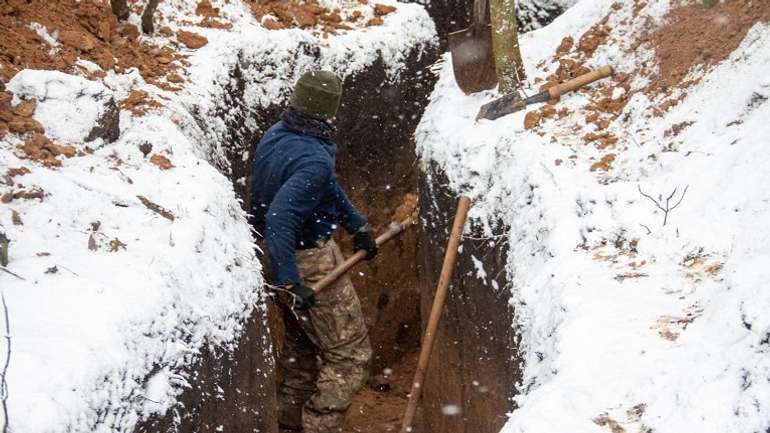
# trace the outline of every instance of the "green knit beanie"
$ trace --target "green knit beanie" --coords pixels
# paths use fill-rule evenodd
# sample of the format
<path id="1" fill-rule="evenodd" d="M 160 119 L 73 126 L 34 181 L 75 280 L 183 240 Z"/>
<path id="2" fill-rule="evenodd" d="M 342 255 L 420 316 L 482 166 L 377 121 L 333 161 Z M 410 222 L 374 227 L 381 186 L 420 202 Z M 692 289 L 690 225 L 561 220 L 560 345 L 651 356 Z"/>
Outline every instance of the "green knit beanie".
<path id="1" fill-rule="evenodd" d="M 304 73 L 296 84 L 290 99 L 290 106 L 302 113 L 315 118 L 322 119 L 330 119 L 335 116 L 339 107 L 342 93 L 342 85 L 341 81 L 333 72 L 321 70 L 317 70 Z"/>

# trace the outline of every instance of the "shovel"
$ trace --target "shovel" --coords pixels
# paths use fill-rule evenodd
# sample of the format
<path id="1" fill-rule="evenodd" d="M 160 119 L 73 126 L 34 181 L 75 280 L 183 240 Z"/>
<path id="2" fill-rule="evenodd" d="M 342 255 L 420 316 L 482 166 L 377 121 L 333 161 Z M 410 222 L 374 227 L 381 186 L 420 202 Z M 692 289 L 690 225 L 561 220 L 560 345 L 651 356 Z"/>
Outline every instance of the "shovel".
<path id="1" fill-rule="evenodd" d="M 573 79 L 557 85 L 535 95 L 525 99 L 521 99 L 516 93 L 499 98 L 488 103 L 482 106 L 477 116 L 476 120 L 483 119 L 493 120 L 521 110 L 527 106 L 533 104 L 546 102 L 552 99 L 558 98 L 562 95 L 576 90 L 595 81 L 611 76 L 613 72 L 612 66 L 604 66 L 598 69 L 577 77 Z"/>
<path id="2" fill-rule="evenodd" d="M 463 230 L 471 203 L 470 197 L 462 196 L 459 201 L 445 255 L 440 275 L 428 322 L 425 331 L 417 366 L 400 432 L 405 433 L 413 432 L 413 424 L 426 373 L 437 334 L 440 320 L 448 293 L 449 285 L 453 275 L 457 259 L 458 251 L 461 242 Z"/>
<path id="3" fill-rule="evenodd" d="M 333 283 L 352 268 L 352 267 L 365 258 L 367 252 L 363 250 L 359 250 L 349 257 L 341 264 L 320 280 L 314 284 L 311 288 L 316 294 Z M 410 218 L 405 221 L 398 223 L 392 222 L 386 231 L 376 238 L 375 241 L 379 247 L 404 232 L 409 227 L 415 223 L 414 219 Z"/>
<path id="4" fill-rule="evenodd" d="M 487 0 L 474 0 L 473 21 L 469 28 L 448 34 L 448 40 L 451 52 L 453 69 L 456 82 L 465 95 L 494 88 L 497 84 L 495 61 L 492 44 L 491 26 L 485 22 Z"/>

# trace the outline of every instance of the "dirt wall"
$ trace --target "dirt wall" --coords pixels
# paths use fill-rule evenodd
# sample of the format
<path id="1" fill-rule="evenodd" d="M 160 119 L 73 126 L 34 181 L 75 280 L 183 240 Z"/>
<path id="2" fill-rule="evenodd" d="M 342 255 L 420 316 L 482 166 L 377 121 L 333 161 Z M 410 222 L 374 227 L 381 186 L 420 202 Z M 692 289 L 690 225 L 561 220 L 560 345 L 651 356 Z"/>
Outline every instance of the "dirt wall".
<path id="1" fill-rule="evenodd" d="M 191 387 L 182 394 L 178 404 L 162 417 L 156 417 L 137 426 L 135 432 L 162 433 L 185 433 L 246 432 L 277 433 L 276 407 L 274 373 L 274 365 L 271 357 L 264 355 L 270 352 L 270 332 L 264 310 L 256 308 L 233 351 L 214 349 L 205 351 L 191 370 L 188 381 Z"/>
<path id="2" fill-rule="evenodd" d="M 474 235 L 464 237 L 436 341 L 423 391 L 420 431 L 450 433 L 497 433 L 506 421 L 506 414 L 513 409 L 512 398 L 516 383 L 520 377 L 520 369 L 516 351 L 517 344 L 512 325 L 512 308 L 508 303 L 509 297 L 505 269 L 507 246 L 503 228 L 491 238 L 478 238 Z M 420 270 L 419 277 L 422 296 L 422 316 L 425 324 L 431 307 L 458 198 L 447 189 L 445 176 L 435 166 L 429 166 L 427 171 L 419 173 L 422 229 L 419 234 L 418 253 Z M 484 264 L 487 277 L 479 279 L 472 255 Z"/>
<path id="3" fill-rule="evenodd" d="M 407 63 L 408 67 L 396 82 L 388 82 L 383 64 L 377 63 L 365 73 L 345 81 L 346 97 L 340 110 L 337 141 L 339 146 L 338 174 L 350 198 L 367 217 L 376 232 L 383 231 L 391 221 L 394 212 L 407 193 L 416 193 L 415 156 L 413 134 L 425 107 L 435 79 L 426 69 L 436 58 L 437 53 L 428 53 L 419 58 L 415 54 Z M 353 281 L 361 298 L 375 352 L 372 368 L 374 374 L 398 361 L 405 353 L 419 346 L 420 313 L 419 308 L 419 291 L 417 279 L 416 229 L 411 229 L 382 249 L 376 260 L 359 265 L 353 274 Z M 350 250 L 348 237 L 343 244 Z"/>

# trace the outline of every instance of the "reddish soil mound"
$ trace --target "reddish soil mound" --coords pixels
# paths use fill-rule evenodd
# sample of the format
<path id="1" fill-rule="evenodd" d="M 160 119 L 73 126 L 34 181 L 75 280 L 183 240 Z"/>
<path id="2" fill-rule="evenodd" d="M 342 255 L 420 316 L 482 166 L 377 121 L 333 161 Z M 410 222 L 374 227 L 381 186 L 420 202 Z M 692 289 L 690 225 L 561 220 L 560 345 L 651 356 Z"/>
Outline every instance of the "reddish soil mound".
<path id="1" fill-rule="evenodd" d="M 343 19 L 340 9 L 330 10 L 321 6 L 314 0 L 302 2 L 295 0 L 246 0 L 250 7 L 256 19 L 269 29 L 276 30 L 295 27 L 306 28 L 322 27 L 324 34 L 334 34 L 339 30 L 349 30 L 362 19 L 363 15 L 360 11 L 354 11 Z M 374 17 L 364 23 L 366 26 L 383 25 L 382 17 L 395 11 L 395 7 L 379 4 L 374 4 L 373 9 Z M 366 4 L 368 0 L 361 0 L 361 4 Z"/>
<path id="2" fill-rule="evenodd" d="M 739 45 L 753 25 L 759 22 L 770 22 L 770 1 L 754 0 L 727 0 L 706 11 L 700 3 L 683 6 L 670 11 L 665 18 L 668 23 L 640 42 L 652 44 L 660 61 L 659 87 L 679 85 L 693 66 L 700 65 L 707 68 L 727 58 Z"/>
<path id="3" fill-rule="evenodd" d="M 696 65 L 706 69 L 726 59 L 739 45 L 753 25 L 759 22 L 770 22 L 770 2 L 751 0 L 727 0 L 708 10 L 704 9 L 701 2 L 675 7 L 665 16 L 666 24 L 640 38 L 631 47 L 631 52 L 642 45 L 654 48 L 659 60 L 659 71 L 651 73 L 647 70 L 638 70 L 614 75 L 612 85 L 598 84 L 580 91 L 592 98 L 587 108 L 586 122 L 595 124 L 598 131 L 603 131 L 619 116 L 634 93 L 641 91 L 649 95 L 670 95 L 673 88 L 686 88 L 695 83 L 685 81 L 686 76 Z M 597 48 L 604 44 L 611 43 L 607 16 L 582 35 L 577 45 L 571 37 L 565 38 L 557 49 L 554 57 L 559 63 L 557 70 L 547 78 L 541 86 L 541 91 L 589 71 L 582 63 L 593 54 Z M 563 117 L 563 113 L 551 105 L 546 105 L 527 114 L 524 125 L 528 129 L 536 129 L 546 118 Z M 614 147 L 618 139 L 605 131 L 584 135 L 584 141 L 601 149 Z M 631 75 L 647 75 L 652 83 L 644 89 L 632 91 L 629 84 Z M 655 114 L 660 115 L 680 102 L 687 94 L 682 94 L 664 100 L 656 109 Z M 637 11 L 643 6 L 644 0 L 637 0 Z"/>
<path id="4" fill-rule="evenodd" d="M 75 157 L 76 153 L 75 147 L 69 146 L 65 146 L 59 145 L 53 142 L 44 135 L 40 133 L 35 133 L 32 137 L 25 142 L 22 149 L 27 159 L 38 161 L 47 167 L 61 167 L 61 162 L 57 157 L 61 155 L 67 158 Z"/>
<path id="5" fill-rule="evenodd" d="M 24 68 L 49 69 L 72 72 L 76 69 L 75 62 L 79 58 L 91 61 L 105 70 L 113 69 L 120 71 L 136 66 L 146 81 L 164 87 L 170 87 L 157 80 L 174 71 L 176 67 L 171 61 L 180 56 L 171 49 L 155 47 L 138 41 L 139 31 L 132 25 L 120 25 L 112 13 L 108 2 L 93 0 L 58 0 L 53 2 L 41 0 L 0 0 L 0 80 L 7 81 Z M 46 32 L 58 40 L 58 46 L 50 46 L 31 26 L 40 24 Z"/>
<path id="6" fill-rule="evenodd" d="M 0 92 L 0 139 L 10 132 L 20 134 L 31 132 L 43 132 L 44 130 L 41 124 L 32 118 L 36 105 L 36 101 L 26 101 L 21 103 L 16 106 L 11 106 L 12 96 L 11 92 Z"/>

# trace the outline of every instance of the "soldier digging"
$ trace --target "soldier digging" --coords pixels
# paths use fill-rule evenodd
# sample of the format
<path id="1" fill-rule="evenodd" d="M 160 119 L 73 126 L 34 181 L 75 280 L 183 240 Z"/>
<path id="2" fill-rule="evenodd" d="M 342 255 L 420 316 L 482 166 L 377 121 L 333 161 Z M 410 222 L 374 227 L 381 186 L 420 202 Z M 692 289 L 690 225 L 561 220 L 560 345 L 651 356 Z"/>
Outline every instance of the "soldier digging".
<path id="1" fill-rule="evenodd" d="M 331 139 L 334 128 L 331 123 L 337 112 L 342 94 L 341 80 L 329 71 L 313 71 L 304 74 L 295 85 L 289 107 L 266 133 L 256 147 L 252 166 L 251 203 L 254 228 L 263 236 L 271 266 L 270 282 L 283 315 L 286 331 L 284 348 L 279 361 L 282 377 L 278 392 L 280 427 L 289 430 L 302 430 L 306 433 L 337 433 L 341 431 L 345 414 L 354 396 L 366 381 L 372 351 L 359 300 L 349 277 L 345 276 L 316 295 L 310 287 L 345 260 L 332 236 L 339 225 L 353 236 L 355 250 L 366 250 L 369 261 L 377 254 L 377 245 L 365 218 L 352 205 L 336 179 L 335 170 L 336 145 Z"/>

